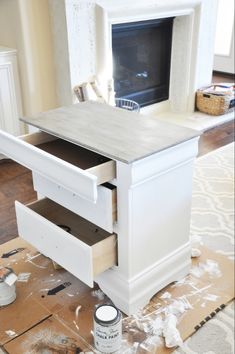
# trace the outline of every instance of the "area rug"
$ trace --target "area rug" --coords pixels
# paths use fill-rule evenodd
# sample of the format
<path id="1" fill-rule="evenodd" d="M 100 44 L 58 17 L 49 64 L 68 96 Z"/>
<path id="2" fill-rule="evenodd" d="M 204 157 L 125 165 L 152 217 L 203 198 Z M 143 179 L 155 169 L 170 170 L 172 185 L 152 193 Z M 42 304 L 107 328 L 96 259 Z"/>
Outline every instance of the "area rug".
<path id="1" fill-rule="evenodd" d="M 197 159 L 195 167 L 193 190 L 191 227 L 191 236 L 194 243 L 200 243 L 215 251 L 224 255 L 231 259 L 234 259 L 234 143 L 226 146 L 201 157 Z M 222 311 L 185 342 L 183 347 L 175 351 L 174 354 L 234 354 L 234 303 L 231 303 Z"/>

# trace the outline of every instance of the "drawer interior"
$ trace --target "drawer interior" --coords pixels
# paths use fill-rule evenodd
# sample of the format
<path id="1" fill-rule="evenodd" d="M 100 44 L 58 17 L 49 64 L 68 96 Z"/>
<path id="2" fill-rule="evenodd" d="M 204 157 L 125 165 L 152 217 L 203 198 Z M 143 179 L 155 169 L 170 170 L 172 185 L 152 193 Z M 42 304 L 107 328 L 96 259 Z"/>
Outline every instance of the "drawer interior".
<path id="1" fill-rule="evenodd" d="M 54 224 L 64 226 L 63 229 L 66 231 L 67 228 L 69 228 L 69 233 L 80 240 L 85 243 L 89 246 L 92 246 L 101 241 L 107 238 L 112 234 L 98 227 L 92 223 L 74 213 L 49 199 L 45 198 L 29 205 L 28 206 L 29 208 L 37 213 Z"/>
<path id="2" fill-rule="evenodd" d="M 58 138 L 58 139 L 48 142 L 37 145 L 38 148 L 72 164 L 85 170 L 104 163 L 110 161 L 110 159 L 86 149 L 76 145 L 64 140 Z"/>
<path id="3" fill-rule="evenodd" d="M 47 153 L 50 157 L 54 157 L 58 158 L 63 161 L 79 168 L 97 177 L 97 185 L 110 181 L 116 177 L 116 163 L 112 160 L 99 154 L 77 145 L 69 142 L 47 133 L 40 131 L 35 133 L 22 136 L 23 137 L 18 138 L 31 145 L 35 146 L 40 150 Z"/>

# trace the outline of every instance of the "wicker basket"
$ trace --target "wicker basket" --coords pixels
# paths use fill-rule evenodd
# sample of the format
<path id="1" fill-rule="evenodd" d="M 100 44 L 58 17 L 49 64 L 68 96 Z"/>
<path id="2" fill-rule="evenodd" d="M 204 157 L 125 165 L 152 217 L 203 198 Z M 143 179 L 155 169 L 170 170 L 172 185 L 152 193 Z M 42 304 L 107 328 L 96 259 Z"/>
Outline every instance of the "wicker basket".
<path id="1" fill-rule="evenodd" d="M 213 85 L 203 88 L 198 90 L 196 96 L 196 106 L 199 111 L 212 115 L 221 115 L 233 110 L 235 105 L 235 101 L 234 96 L 235 88 L 234 84 L 222 85 L 213 84 Z"/>

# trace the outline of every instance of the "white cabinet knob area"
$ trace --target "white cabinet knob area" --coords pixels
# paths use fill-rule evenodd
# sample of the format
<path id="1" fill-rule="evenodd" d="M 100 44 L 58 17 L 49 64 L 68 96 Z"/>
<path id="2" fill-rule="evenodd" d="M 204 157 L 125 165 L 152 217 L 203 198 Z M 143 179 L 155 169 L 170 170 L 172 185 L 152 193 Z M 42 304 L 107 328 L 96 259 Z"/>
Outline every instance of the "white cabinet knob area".
<path id="1" fill-rule="evenodd" d="M 17 63 L 17 50 L 9 48 L 0 46 L 0 129 L 8 132 L 16 136 L 20 134 L 20 123 L 19 118 L 22 114 L 20 89 L 18 72 Z"/>
<path id="2" fill-rule="evenodd" d="M 16 210 L 19 235 L 38 248 L 41 252 L 55 261 L 91 287 L 96 280 L 100 287 L 125 314 L 132 314 L 148 303 L 153 295 L 171 282 L 178 280 L 189 272 L 191 261 L 189 236 L 193 165 L 198 149 L 198 132 L 156 119 L 150 116 L 142 116 L 103 104 L 92 102 L 86 102 L 67 107 L 63 107 L 28 118 L 23 118 L 24 122 L 38 128 L 40 132 L 19 138 L 16 138 L 5 132 L 0 132 L 0 152 L 33 170 L 34 188 L 38 193 L 47 197 L 28 206 L 16 202 Z M 60 229 L 59 224 L 67 225 L 68 229 Z"/>

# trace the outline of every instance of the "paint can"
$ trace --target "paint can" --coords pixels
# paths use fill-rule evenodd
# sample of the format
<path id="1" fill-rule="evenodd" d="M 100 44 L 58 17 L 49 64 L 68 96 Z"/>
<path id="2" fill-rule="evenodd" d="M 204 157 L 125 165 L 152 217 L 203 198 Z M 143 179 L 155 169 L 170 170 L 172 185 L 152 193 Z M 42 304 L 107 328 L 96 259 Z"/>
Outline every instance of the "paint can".
<path id="1" fill-rule="evenodd" d="M 16 298 L 16 291 L 15 286 L 14 284 L 17 279 L 17 277 L 14 273 L 11 268 L 5 267 L 7 268 L 1 267 L 0 268 L 0 306 L 5 306 L 13 302 Z"/>
<path id="2" fill-rule="evenodd" d="M 121 345 L 122 337 L 122 316 L 120 310 L 114 306 L 110 304 L 103 304 L 98 306 L 95 310 L 94 315 L 94 342 L 95 346 L 100 352 L 107 353 L 112 353 L 120 349 Z"/>

